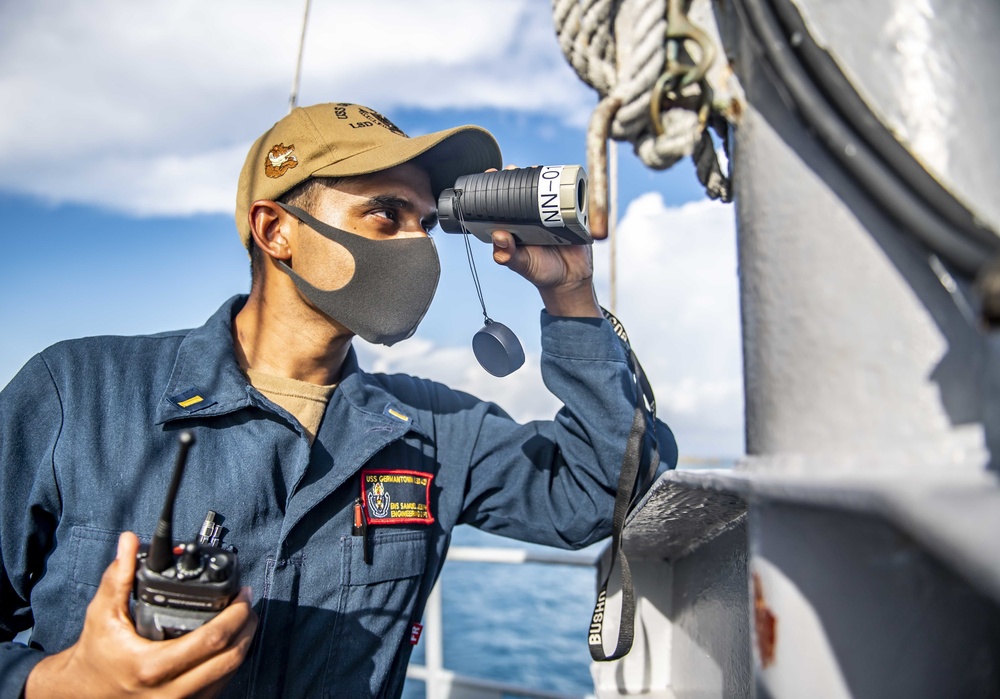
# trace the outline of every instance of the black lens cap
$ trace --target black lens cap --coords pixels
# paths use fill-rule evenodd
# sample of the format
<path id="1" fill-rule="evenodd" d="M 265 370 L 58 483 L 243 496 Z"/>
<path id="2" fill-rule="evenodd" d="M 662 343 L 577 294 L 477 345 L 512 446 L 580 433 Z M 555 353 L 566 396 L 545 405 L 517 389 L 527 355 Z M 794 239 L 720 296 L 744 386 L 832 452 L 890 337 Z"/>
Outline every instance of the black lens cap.
<path id="1" fill-rule="evenodd" d="M 490 374 L 497 377 L 504 377 L 514 372 L 523 365 L 525 357 L 522 347 L 517 337 L 507 326 L 488 319 L 482 329 L 476 333 L 473 339 L 473 351 L 481 366 Z"/>

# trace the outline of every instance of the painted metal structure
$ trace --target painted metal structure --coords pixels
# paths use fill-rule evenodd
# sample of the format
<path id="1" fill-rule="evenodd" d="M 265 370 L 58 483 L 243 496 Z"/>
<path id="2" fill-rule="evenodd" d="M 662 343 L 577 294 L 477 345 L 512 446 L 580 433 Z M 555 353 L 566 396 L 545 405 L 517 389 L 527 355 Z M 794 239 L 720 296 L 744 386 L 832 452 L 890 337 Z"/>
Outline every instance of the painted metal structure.
<path id="1" fill-rule="evenodd" d="M 1000 112 L 1000 3 L 933 0 L 727 0 L 712 4 L 724 48 L 746 94 L 733 151 L 744 345 L 747 459 L 732 472 L 672 472 L 657 482 L 626 524 L 626 549 L 636 562 L 639 615 L 634 651 L 618 664 L 593 666 L 597 697 L 883 697 L 1000 696 L 1000 488 L 997 481 L 1000 338 L 979 317 L 988 300 L 976 295 L 973 277 L 984 274 L 1000 246 L 991 236 L 1000 226 L 1000 158 L 996 158 L 994 119 Z M 801 66 L 810 42 L 829 56 L 865 108 L 831 125 L 797 93 L 817 71 Z M 857 128 L 889 133 L 900 152 L 903 176 L 877 152 L 872 162 L 891 174 L 866 180 L 865 143 Z M 911 181 L 927 176 L 946 208 L 968 213 L 973 233 L 940 242 L 934 230 L 950 235 L 948 216 L 938 219 L 930 196 Z M 839 141 L 826 129 L 845 126 L 848 139 Z"/>

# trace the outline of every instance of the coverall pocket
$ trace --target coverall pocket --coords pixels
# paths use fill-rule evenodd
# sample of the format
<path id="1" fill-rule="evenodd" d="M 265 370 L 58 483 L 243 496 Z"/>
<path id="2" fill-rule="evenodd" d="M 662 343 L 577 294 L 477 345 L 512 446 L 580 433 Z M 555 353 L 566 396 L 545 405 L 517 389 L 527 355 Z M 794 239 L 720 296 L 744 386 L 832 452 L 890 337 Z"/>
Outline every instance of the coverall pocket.
<path id="1" fill-rule="evenodd" d="M 345 537 L 341 540 L 343 560 L 340 606 L 330 654 L 327 664 L 325 688 L 328 696 L 370 697 L 379 695 L 380 687 L 371 685 L 376 678 L 385 678 L 404 637 L 410 633 L 413 611 L 427 563 L 430 538 L 428 530 L 395 530 L 385 527 L 370 532 L 371 563 L 365 563 L 362 537 Z"/>
<path id="2" fill-rule="evenodd" d="M 107 568 L 115 558 L 117 553 L 117 545 L 120 532 L 82 526 L 74 526 L 71 533 L 71 544 L 74 554 L 73 578 L 74 582 L 96 588 L 100 585 L 103 574 Z"/>
<path id="3" fill-rule="evenodd" d="M 72 559 L 72 584 L 63 589 L 64 612 L 45 621 L 41 634 L 37 627 L 32 636 L 33 641 L 52 649 L 49 638 L 77 639 L 82 629 L 87 608 L 96 593 L 106 569 L 116 557 L 119 532 L 98 528 L 76 525 L 70 531 L 68 552 Z"/>

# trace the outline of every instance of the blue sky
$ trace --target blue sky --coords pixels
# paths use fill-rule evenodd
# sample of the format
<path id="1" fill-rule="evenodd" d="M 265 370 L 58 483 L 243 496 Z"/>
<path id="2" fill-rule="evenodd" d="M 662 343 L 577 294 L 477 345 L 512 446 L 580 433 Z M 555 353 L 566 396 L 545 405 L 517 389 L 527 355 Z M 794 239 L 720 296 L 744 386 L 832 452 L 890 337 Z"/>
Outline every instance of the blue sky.
<path id="1" fill-rule="evenodd" d="M 0 113 L 0 138 L 17 153 L 0 175 L 0 204 L 9 221 L 0 268 L 1 387 L 31 355 L 53 342 L 82 335 L 143 333 L 199 325 L 229 296 L 249 288 L 248 262 L 231 220 L 236 177 L 249 143 L 286 112 L 301 19 L 299 3 L 221 0 L 207 9 L 197 2 L 40 2 L 0 6 L 0 90 L 20 98 Z M 546 2 L 380 3 L 381 14 L 326 0 L 313 0 L 299 102 L 356 101 L 381 110 L 412 136 L 462 123 L 481 124 L 496 135 L 508 164 L 584 164 L 584 127 L 596 97 L 560 56 Z M 733 210 L 704 198 L 688 161 L 665 172 L 648 171 L 633 157 L 627 144 L 620 149 L 619 314 L 656 389 L 662 417 L 674 427 L 684 455 L 735 456 L 742 453 L 742 393 Z M 491 262 L 488 246 L 473 242 L 490 316 L 516 330 L 529 356 L 525 367 L 505 380 L 487 376 L 473 359 L 469 342 L 483 322 L 460 238 L 438 231 L 434 234 L 442 261 L 442 279 L 434 303 L 415 337 L 390 349 L 357 343 L 368 369 L 412 372 L 497 400 L 514 415 L 528 419 L 549 416 L 558 406 L 541 385 L 537 367 L 539 298 L 531 285 Z M 608 246 L 594 246 L 599 296 L 607 303 Z"/>

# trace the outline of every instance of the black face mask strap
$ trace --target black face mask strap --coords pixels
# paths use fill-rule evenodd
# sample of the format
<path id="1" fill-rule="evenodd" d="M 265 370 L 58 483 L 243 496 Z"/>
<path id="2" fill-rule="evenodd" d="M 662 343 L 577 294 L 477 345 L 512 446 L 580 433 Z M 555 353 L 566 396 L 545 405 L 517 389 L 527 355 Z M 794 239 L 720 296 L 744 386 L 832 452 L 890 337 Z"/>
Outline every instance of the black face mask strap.
<path id="1" fill-rule="evenodd" d="M 634 636 L 635 598 L 632 577 L 622 543 L 622 537 L 625 521 L 632 504 L 645 490 L 651 482 L 659 460 L 655 431 L 655 400 L 651 387 L 641 366 L 631 349 L 623 325 L 610 312 L 602 308 L 603 313 L 624 345 L 636 387 L 636 405 L 618 482 L 613 517 L 611 564 L 601 584 L 589 629 L 588 644 L 591 656 L 596 661 L 618 660 L 630 651 Z M 615 650 L 609 655 L 605 654 L 603 630 L 608 583 L 616 560 L 621 570 L 622 603 L 618 636 Z M 653 443 L 650 464 L 646 473 L 639 475 L 647 426 L 647 420 L 652 431 Z"/>

